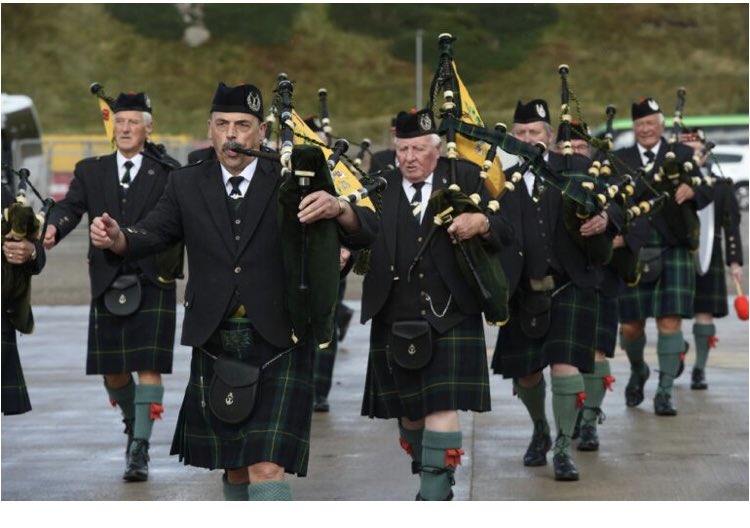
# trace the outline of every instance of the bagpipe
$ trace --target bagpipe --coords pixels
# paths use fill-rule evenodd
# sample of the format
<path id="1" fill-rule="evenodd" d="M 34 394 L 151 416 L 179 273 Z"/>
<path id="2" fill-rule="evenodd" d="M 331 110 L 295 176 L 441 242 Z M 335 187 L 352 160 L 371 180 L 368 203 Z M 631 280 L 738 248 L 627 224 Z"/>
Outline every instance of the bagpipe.
<path id="1" fill-rule="evenodd" d="M 377 196 L 385 189 L 386 181 L 382 178 L 369 178 L 363 172 L 361 180 L 354 176 L 345 153 L 350 145 L 344 138 L 337 138 L 331 148 L 321 142 L 294 109 L 293 99 L 294 83 L 284 74 L 280 74 L 274 91 L 273 106 L 275 113 L 273 123 L 278 125 L 279 151 L 275 152 L 241 148 L 232 148 L 236 152 L 255 157 L 263 157 L 281 165 L 281 182 L 278 194 L 278 223 L 281 234 L 282 255 L 284 266 L 286 306 L 292 321 L 295 342 L 312 338 L 319 349 L 327 349 L 333 338 L 333 328 L 340 283 L 339 261 L 340 245 L 338 223 L 333 219 L 322 219 L 307 225 L 298 221 L 299 204 L 307 195 L 321 190 L 357 206 L 376 210 L 371 198 Z M 324 112 L 329 136 L 333 139 L 326 103 Z M 320 90 L 321 102 L 326 101 L 327 92 Z"/>
<path id="2" fill-rule="evenodd" d="M 38 191 L 29 180 L 30 172 L 23 167 L 17 171 L 7 166 L 3 166 L 3 170 L 7 170 L 18 177 L 17 191 L 14 202 L 2 209 L 2 238 L 4 242 L 9 233 L 15 241 L 26 240 L 33 242 L 43 237 L 48 224 L 48 217 L 56 202 L 51 198 L 43 198 Z M 22 265 L 11 264 L 3 251 L 2 258 L 2 299 L 3 309 L 8 316 L 15 329 L 22 333 L 27 334 L 33 332 L 34 322 L 31 310 L 31 273 Z M 26 196 L 29 187 L 43 205 L 36 214 L 28 203 Z"/>
<path id="3" fill-rule="evenodd" d="M 562 214 L 563 222 L 569 235 L 573 240 L 586 254 L 589 262 L 601 265 L 607 264 L 612 259 L 612 236 L 604 232 L 585 237 L 580 234 L 581 225 L 592 216 L 568 196 L 563 193 L 562 204 Z M 570 91 L 567 76 L 569 72 L 569 67 L 563 63 L 558 69 L 561 80 L 561 97 L 560 128 L 563 140 L 561 150 L 564 162 L 564 169 L 563 174 L 569 174 L 572 168 L 571 163 L 573 153 L 571 132 Z M 590 181 L 583 181 L 581 185 L 600 196 L 602 205 L 608 200 L 608 186 L 599 176 L 600 172 L 597 167 L 594 171 L 589 171 Z"/>
<path id="4" fill-rule="evenodd" d="M 184 279 L 184 242 L 179 242 L 155 256 L 159 282 L 166 284 L 174 283 L 176 279 Z M 114 125 L 114 106 L 115 100 L 106 93 L 103 86 L 97 82 L 90 84 L 90 92 L 97 97 L 105 130 L 105 133 L 113 148 L 115 148 Z M 166 153 L 166 148 L 161 144 L 156 144 L 147 137 L 141 154 L 146 157 L 160 164 L 168 171 L 180 168 L 180 163 Z"/>

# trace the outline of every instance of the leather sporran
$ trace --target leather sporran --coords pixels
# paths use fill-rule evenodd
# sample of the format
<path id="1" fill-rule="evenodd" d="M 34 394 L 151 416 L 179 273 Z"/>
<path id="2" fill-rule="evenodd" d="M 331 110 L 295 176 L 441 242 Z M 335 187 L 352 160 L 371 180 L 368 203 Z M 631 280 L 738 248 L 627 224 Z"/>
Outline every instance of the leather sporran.
<path id="1" fill-rule="evenodd" d="M 261 369 L 230 356 L 222 355 L 215 360 L 213 365 L 214 373 L 209 385 L 209 408 L 216 418 L 223 422 L 230 424 L 238 424 L 247 420 L 252 413 L 257 401 Z"/>
<path id="2" fill-rule="evenodd" d="M 661 275 L 663 267 L 663 259 L 662 255 L 663 249 L 658 247 L 642 247 L 639 254 L 640 278 L 640 283 L 647 284 L 657 281 Z"/>
<path id="3" fill-rule="evenodd" d="M 544 337 L 549 330 L 551 317 L 551 307 L 552 301 L 550 291 L 529 291 L 519 290 L 520 302 L 519 323 L 522 331 L 528 338 L 537 339 Z"/>
<path id="4" fill-rule="evenodd" d="M 136 312 L 140 307 L 142 295 L 142 287 L 137 274 L 124 274 L 116 278 L 104 294 L 104 304 L 107 310 L 114 315 L 121 316 L 127 316 Z"/>
<path id="5" fill-rule="evenodd" d="M 429 323 L 423 320 L 393 322 L 391 331 L 390 354 L 396 364 L 407 370 L 417 370 L 425 367 L 430 361 L 432 357 L 432 332 Z"/>

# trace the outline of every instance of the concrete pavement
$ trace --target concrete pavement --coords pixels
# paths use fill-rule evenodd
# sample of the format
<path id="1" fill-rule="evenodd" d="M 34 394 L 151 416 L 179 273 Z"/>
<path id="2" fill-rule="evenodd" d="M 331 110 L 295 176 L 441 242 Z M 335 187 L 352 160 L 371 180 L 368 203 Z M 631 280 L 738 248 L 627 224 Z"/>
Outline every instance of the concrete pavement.
<path id="1" fill-rule="evenodd" d="M 693 356 L 689 354 L 687 372 L 677 380 L 674 397 L 680 415 L 673 417 L 655 417 L 651 403 L 656 385 L 656 374 L 646 384 L 646 401 L 636 409 L 625 408 L 623 393 L 628 374 L 627 360 L 620 350 L 612 363 L 616 391 L 608 394 L 602 406 L 608 418 L 600 428 L 601 450 L 594 453 L 573 452 L 582 477 L 579 482 L 563 483 L 554 482 L 551 464 L 541 468 L 525 468 L 521 460 L 531 434 L 531 425 L 522 404 L 511 393 L 511 382 L 492 376 L 492 413 L 460 415 L 466 454 L 456 476 L 455 499 L 464 501 L 531 500 L 748 500 L 748 325 L 733 314 L 716 322 L 720 343 L 711 353 L 707 374 L 709 391 L 691 391 L 688 382 Z M 31 336 L 20 336 L 19 345 L 33 410 L 25 415 L 2 417 L 0 498 L 4 501 L 137 500 L 221 500 L 220 473 L 184 466 L 168 453 L 189 369 L 189 348 L 176 346 L 173 374 L 165 377 L 165 419 L 155 424 L 151 450 L 150 479 L 145 483 L 126 483 L 120 479 L 124 468 L 124 437 L 118 411 L 110 407 L 100 377 L 84 375 L 87 306 L 36 306 L 37 331 Z M 395 421 L 371 420 L 359 415 L 366 362 L 369 327 L 353 323 L 338 355 L 330 398 L 331 413 L 314 415 L 308 478 L 289 478 L 296 500 L 313 501 L 351 500 L 408 501 L 414 498 L 419 482 L 410 473 L 410 463 L 398 445 Z M 655 327 L 649 321 L 646 359 L 655 370 Z M 489 355 L 497 331 L 488 329 Z M 685 322 L 685 332 L 690 341 L 691 321 Z M 178 310 L 178 336 L 183 314 Z M 548 418 L 553 417 L 548 396 Z"/>

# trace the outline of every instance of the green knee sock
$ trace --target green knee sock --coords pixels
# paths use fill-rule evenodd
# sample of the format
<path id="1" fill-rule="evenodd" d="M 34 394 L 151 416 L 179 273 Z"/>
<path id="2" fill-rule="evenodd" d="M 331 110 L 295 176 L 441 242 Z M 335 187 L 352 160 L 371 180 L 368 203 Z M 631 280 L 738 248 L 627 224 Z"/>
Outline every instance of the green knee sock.
<path id="1" fill-rule="evenodd" d="M 163 400 L 164 389 L 164 385 L 150 385 L 138 384 L 135 390 L 135 416 L 134 439 L 150 440 L 152 431 L 153 423 L 156 416 L 152 417 L 152 404 L 156 404 L 160 407 Z"/>
<path id="2" fill-rule="evenodd" d="M 694 368 L 704 370 L 707 362 L 709 351 L 709 338 L 715 335 L 716 331 L 716 328 L 714 324 L 708 324 L 694 323 L 693 328 L 694 339 L 696 348 L 696 357 L 694 365 Z"/>
<path id="3" fill-rule="evenodd" d="M 685 350 L 684 339 L 682 331 L 671 334 L 658 333 L 657 352 L 659 363 L 659 369 L 660 373 L 657 394 L 666 394 L 671 396 L 672 388 L 674 379 L 679 369 L 680 361 L 680 353 Z"/>
<path id="4" fill-rule="evenodd" d="M 229 483 L 226 473 L 222 477 L 222 490 L 225 501 L 249 501 L 248 483 L 240 484 Z"/>
<path id="5" fill-rule="evenodd" d="M 249 498 L 250 501 L 292 501 L 290 486 L 286 481 L 274 481 L 266 481 L 258 483 L 251 483 L 248 488 Z"/>
<path id="6" fill-rule="evenodd" d="M 451 487 L 454 483 L 453 474 L 456 466 L 446 465 L 446 450 L 453 449 L 459 450 L 462 445 L 462 432 L 437 432 L 425 429 L 422 438 L 422 458 L 423 468 L 420 478 L 420 489 L 419 494 L 423 500 L 434 500 L 441 501 L 447 499 L 451 491 Z M 447 471 L 436 474 L 435 472 L 446 468 Z"/>
<path id="7" fill-rule="evenodd" d="M 107 386 L 106 379 L 104 381 L 104 385 L 110 400 L 119 406 L 124 419 L 128 421 L 134 420 L 135 416 L 135 406 L 134 402 L 135 396 L 136 386 L 132 378 L 131 378 L 128 384 L 122 387 L 114 389 Z"/>
<path id="8" fill-rule="evenodd" d="M 582 413 L 583 424 L 596 427 L 598 415 L 596 409 L 600 409 L 611 379 L 610 365 L 609 360 L 605 359 L 604 361 L 595 361 L 594 366 L 594 372 L 583 374 L 584 389 L 586 396 Z"/>
<path id="9" fill-rule="evenodd" d="M 632 340 L 625 339 L 621 333 L 621 340 L 620 342 L 622 347 L 625 351 L 630 363 L 632 371 L 640 372 L 645 370 L 644 353 L 646 342 L 645 331 L 639 338 Z"/>
<path id="10" fill-rule="evenodd" d="M 556 455 L 562 452 L 570 456 L 571 438 L 578 412 L 578 394 L 584 392 L 584 382 L 581 373 L 568 376 L 551 376 L 552 406 L 557 429 L 557 437 L 554 448 L 554 454 Z"/>
<path id="11" fill-rule="evenodd" d="M 514 388 L 519 398 L 524 404 L 535 427 L 535 432 L 538 427 L 545 433 L 549 433 L 549 425 L 547 421 L 545 408 L 546 386 L 544 376 L 536 386 L 530 387 L 523 387 L 518 382 L 514 382 Z"/>
<path id="12" fill-rule="evenodd" d="M 412 460 L 418 464 L 421 464 L 422 456 L 422 438 L 424 429 L 414 430 L 410 430 L 405 428 L 399 423 L 400 444 L 405 451 L 411 456 Z"/>

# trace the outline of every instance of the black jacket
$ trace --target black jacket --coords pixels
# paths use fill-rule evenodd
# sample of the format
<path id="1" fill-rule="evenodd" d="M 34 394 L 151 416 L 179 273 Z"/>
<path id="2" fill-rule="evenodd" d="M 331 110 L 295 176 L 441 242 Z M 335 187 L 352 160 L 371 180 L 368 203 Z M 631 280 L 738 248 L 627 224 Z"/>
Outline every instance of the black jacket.
<path id="1" fill-rule="evenodd" d="M 216 158 L 180 168 L 171 174 L 163 196 L 152 212 L 144 220 L 124 231 L 128 241 L 128 258 L 142 258 L 184 238 L 189 272 L 185 295 L 185 314 L 181 343 L 187 346 L 202 346 L 219 327 L 236 289 L 255 328 L 265 340 L 278 347 L 288 347 L 291 343 L 291 322 L 285 309 L 283 261 L 277 215 L 279 185 L 281 181 L 279 165 L 260 158 L 245 198 L 247 202 L 239 243 L 234 238 L 220 164 Z M 341 235 L 342 242 L 353 248 L 366 247 L 374 239 L 376 226 L 375 215 L 365 208 L 353 207 L 362 225 L 359 232 L 349 235 Z"/>

